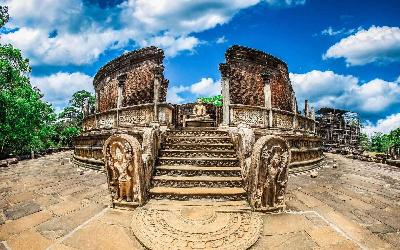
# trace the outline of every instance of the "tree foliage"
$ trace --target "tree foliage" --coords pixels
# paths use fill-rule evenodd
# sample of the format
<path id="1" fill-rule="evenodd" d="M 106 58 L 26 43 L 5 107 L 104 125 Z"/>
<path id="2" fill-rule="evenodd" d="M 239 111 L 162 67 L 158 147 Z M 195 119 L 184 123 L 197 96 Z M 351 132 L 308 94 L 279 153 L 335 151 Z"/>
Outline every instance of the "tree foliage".
<path id="1" fill-rule="evenodd" d="M 398 147 L 400 147 L 400 128 L 398 128 L 391 131 L 391 132 L 387 134 L 379 133 L 375 133 L 371 136 L 370 140 L 367 135 L 364 134 L 360 136 L 360 144 L 363 149 L 368 151 L 384 153 L 388 152 L 389 148 L 393 146 Z"/>
<path id="2" fill-rule="evenodd" d="M 0 28 L 4 26 L 7 23 L 9 19 L 8 8 L 7 6 L 0 6 Z"/>
<path id="3" fill-rule="evenodd" d="M 204 103 L 211 104 L 217 107 L 221 107 L 223 104 L 223 96 L 221 95 L 215 95 L 217 96 L 207 97 L 200 97 L 199 99 Z"/>
<path id="4" fill-rule="evenodd" d="M 79 135 L 83 117 L 83 112 L 84 99 L 88 97 L 89 107 L 94 107 L 95 99 L 91 93 L 83 90 L 75 93 L 69 103 L 70 105 L 64 109 L 58 117 L 55 113 L 53 107 L 49 104 L 42 100 L 43 96 L 38 88 L 32 87 L 28 76 L 31 71 L 28 59 L 24 58 L 20 50 L 8 44 L 0 44 L 0 158 L 4 158 L 10 155 L 18 155 L 30 153 L 31 150 L 35 151 L 39 151 L 58 146 L 72 146 L 73 137 Z M 8 8 L 4 6 L 0 6 L 0 28 L 4 26 L 9 19 Z"/>
<path id="5" fill-rule="evenodd" d="M 82 125 L 84 104 L 85 99 L 88 99 L 89 110 L 93 110 L 94 108 L 95 103 L 95 99 L 94 95 L 89 92 L 85 90 L 81 90 L 74 93 L 70 101 L 69 102 L 69 106 L 68 106 L 60 113 L 59 117 L 65 121 L 69 123 L 79 127 Z"/>
<path id="6" fill-rule="evenodd" d="M 87 91 L 82 90 L 74 93 L 70 101 L 69 102 L 69 106 L 65 107 L 63 111 L 59 114 L 59 118 L 57 124 L 56 129 L 58 137 L 57 139 L 59 143 L 64 146 L 73 146 L 73 138 L 80 134 L 83 120 L 83 116 L 84 102 L 88 98 L 89 110 L 93 110 L 95 103 L 95 99 L 94 95 Z"/>
<path id="7" fill-rule="evenodd" d="M 0 157 L 4 157 L 10 154 L 21 154 L 29 152 L 31 150 L 38 150 L 46 148 L 52 145 L 51 139 L 54 134 L 53 122 L 55 121 L 55 115 L 52 106 L 42 100 L 42 95 L 39 90 L 32 87 L 29 81 L 28 74 L 31 70 L 28 59 L 24 58 L 19 50 L 10 45 L 5 45 L 1 44 L 0 47 Z M 1 21 L 8 20 L 8 17 L 4 18 L 3 8 L 1 8 Z"/>

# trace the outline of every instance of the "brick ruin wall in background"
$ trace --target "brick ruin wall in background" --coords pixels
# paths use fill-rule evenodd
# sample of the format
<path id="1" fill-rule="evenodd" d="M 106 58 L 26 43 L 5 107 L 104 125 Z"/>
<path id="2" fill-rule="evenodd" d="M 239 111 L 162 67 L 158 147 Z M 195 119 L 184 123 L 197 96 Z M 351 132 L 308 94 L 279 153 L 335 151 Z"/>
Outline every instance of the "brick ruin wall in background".
<path id="1" fill-rule="evenodd" d="M 292 94 L 293 90 L 289 78 L 287 66 L 283 61 L 273 56 L 257 50 L 239 46 L 233 46 L 227 50 L 225 55 L 226 59 L 226 64 L 221 64 L 220 68 L 223 76 L 229 78 L 231 104 L 240 104 L 256 106 L 264 106 L 264 80 L 262 75 L 267 73 L 271 88 L 271 97 L 272 107 L 289 111 L 293 111 L 292 102 Z"/>
<path id="2" fill-rule="evenodd" d="M 117 107 L 118 83 L 117 77 L 122 74 L 126 74 L 126 79 L 123 91 L 124 101 L 122 105 L 127 106 L 154 102 L 154 81 L 158 70 L 161 75 L 161 86 L 159 98 L 159 102 L 165 102 L 166 98 L 166 93 L 168 85 L 168 80 L 164 79 L 162 62 L 164 57 L 163 51 L 160 48 L 153 47 L 146 48 L 130 52 L 119 57 L 113 60 L 100 69 L 96 75 L 94 81 L 94 85 L 97 93 L 98 111 L 103 112 Z"/>

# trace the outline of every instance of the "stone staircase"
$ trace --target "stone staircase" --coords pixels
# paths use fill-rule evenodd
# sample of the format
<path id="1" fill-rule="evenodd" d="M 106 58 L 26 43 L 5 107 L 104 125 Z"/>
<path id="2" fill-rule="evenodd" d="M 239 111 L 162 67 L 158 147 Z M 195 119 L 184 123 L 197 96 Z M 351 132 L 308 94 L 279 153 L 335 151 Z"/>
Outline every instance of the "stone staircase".
<path id="1" fill-rule="evenodd" d="M 246 201 L 246 195 L 243 185 L 239 163 L 234 147 L 228 133 L 224 131 L 220 131 L 213 128 L 190 128 L 192 129 L 174 130 L 168 131 L 165 139 L 162 143 L 155 174 L 152 180 L 150 192 L 150 198 L 154 199 L 187 200 L 193 200 L 197 199 L 206 200 L 229 201 Z"/>

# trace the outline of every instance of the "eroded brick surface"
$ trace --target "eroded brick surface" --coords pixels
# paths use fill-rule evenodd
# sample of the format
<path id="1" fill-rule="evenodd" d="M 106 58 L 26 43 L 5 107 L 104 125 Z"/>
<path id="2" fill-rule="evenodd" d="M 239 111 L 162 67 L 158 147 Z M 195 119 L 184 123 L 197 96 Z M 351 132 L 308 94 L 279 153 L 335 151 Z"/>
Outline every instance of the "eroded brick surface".
<path id="1" fill-rule="evenodd" d="M 272 107 L 283 110 L 292 111 L 293 109 L 292 95 L 293 91 L 289 78 L 287 64 L 273 56 L 257 50 L 239 46 L 233 46 L 227 50 L 225 55 L 226 59 L 226 63 L 219 66 L 223 77 L 226 77 L 229 81 L 229 87 L 231 103 L 258 106 L 264 106 L 264 89 L 265 81 L 269 81 L 271 88 L 271 97 Z"/>

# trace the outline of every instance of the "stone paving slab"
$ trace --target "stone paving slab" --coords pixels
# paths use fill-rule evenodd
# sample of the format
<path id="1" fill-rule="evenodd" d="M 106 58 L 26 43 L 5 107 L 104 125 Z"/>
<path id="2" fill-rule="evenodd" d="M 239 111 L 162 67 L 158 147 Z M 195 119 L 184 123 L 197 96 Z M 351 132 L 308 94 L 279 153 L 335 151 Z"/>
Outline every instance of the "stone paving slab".
<path id="1" fill-rule="evenodd" d="M 310 178 L 309 173 L 289 177 L 288 213 L 262 215 L 263 227 L 258 240 L 250 249 L 358 249 L 362 247 L 372 249 L 400 249 L 400 169 L 383 164 L 363 162 L 345 158 L 339 155 L 327 154 L 327 165 L 319 171 L 318 178 Z M 144 249 L 131 228 L 134 211 L 117 210 L 106 208 L 110 201 L 104 173 L 78 170 L 65 159 L 71 158 L 71 152 L 63 152 L 33 160 L 22 161 L 5 169 L 0 169 L 0 249 L 44 249 L 125 249 Z M 242 209 L 231 209 L 230 212 L 246 212 L 245 205 Z M 157 209 L 157 204 L 150 201 L 148 208 Z M 181 205 L 172 210 L 181 211 L 186 205 Z M 203 210 L 200 205 L 189 207 Z M 333 168 L 332 163 L 338 163 L 338 168 Z M 168 205 L 163 204 L 163 209 L 168 211 Z M 68 162 L 61 166 L 60 161 Z M 206 209 L 213 207 L 207 204 Z"/>

